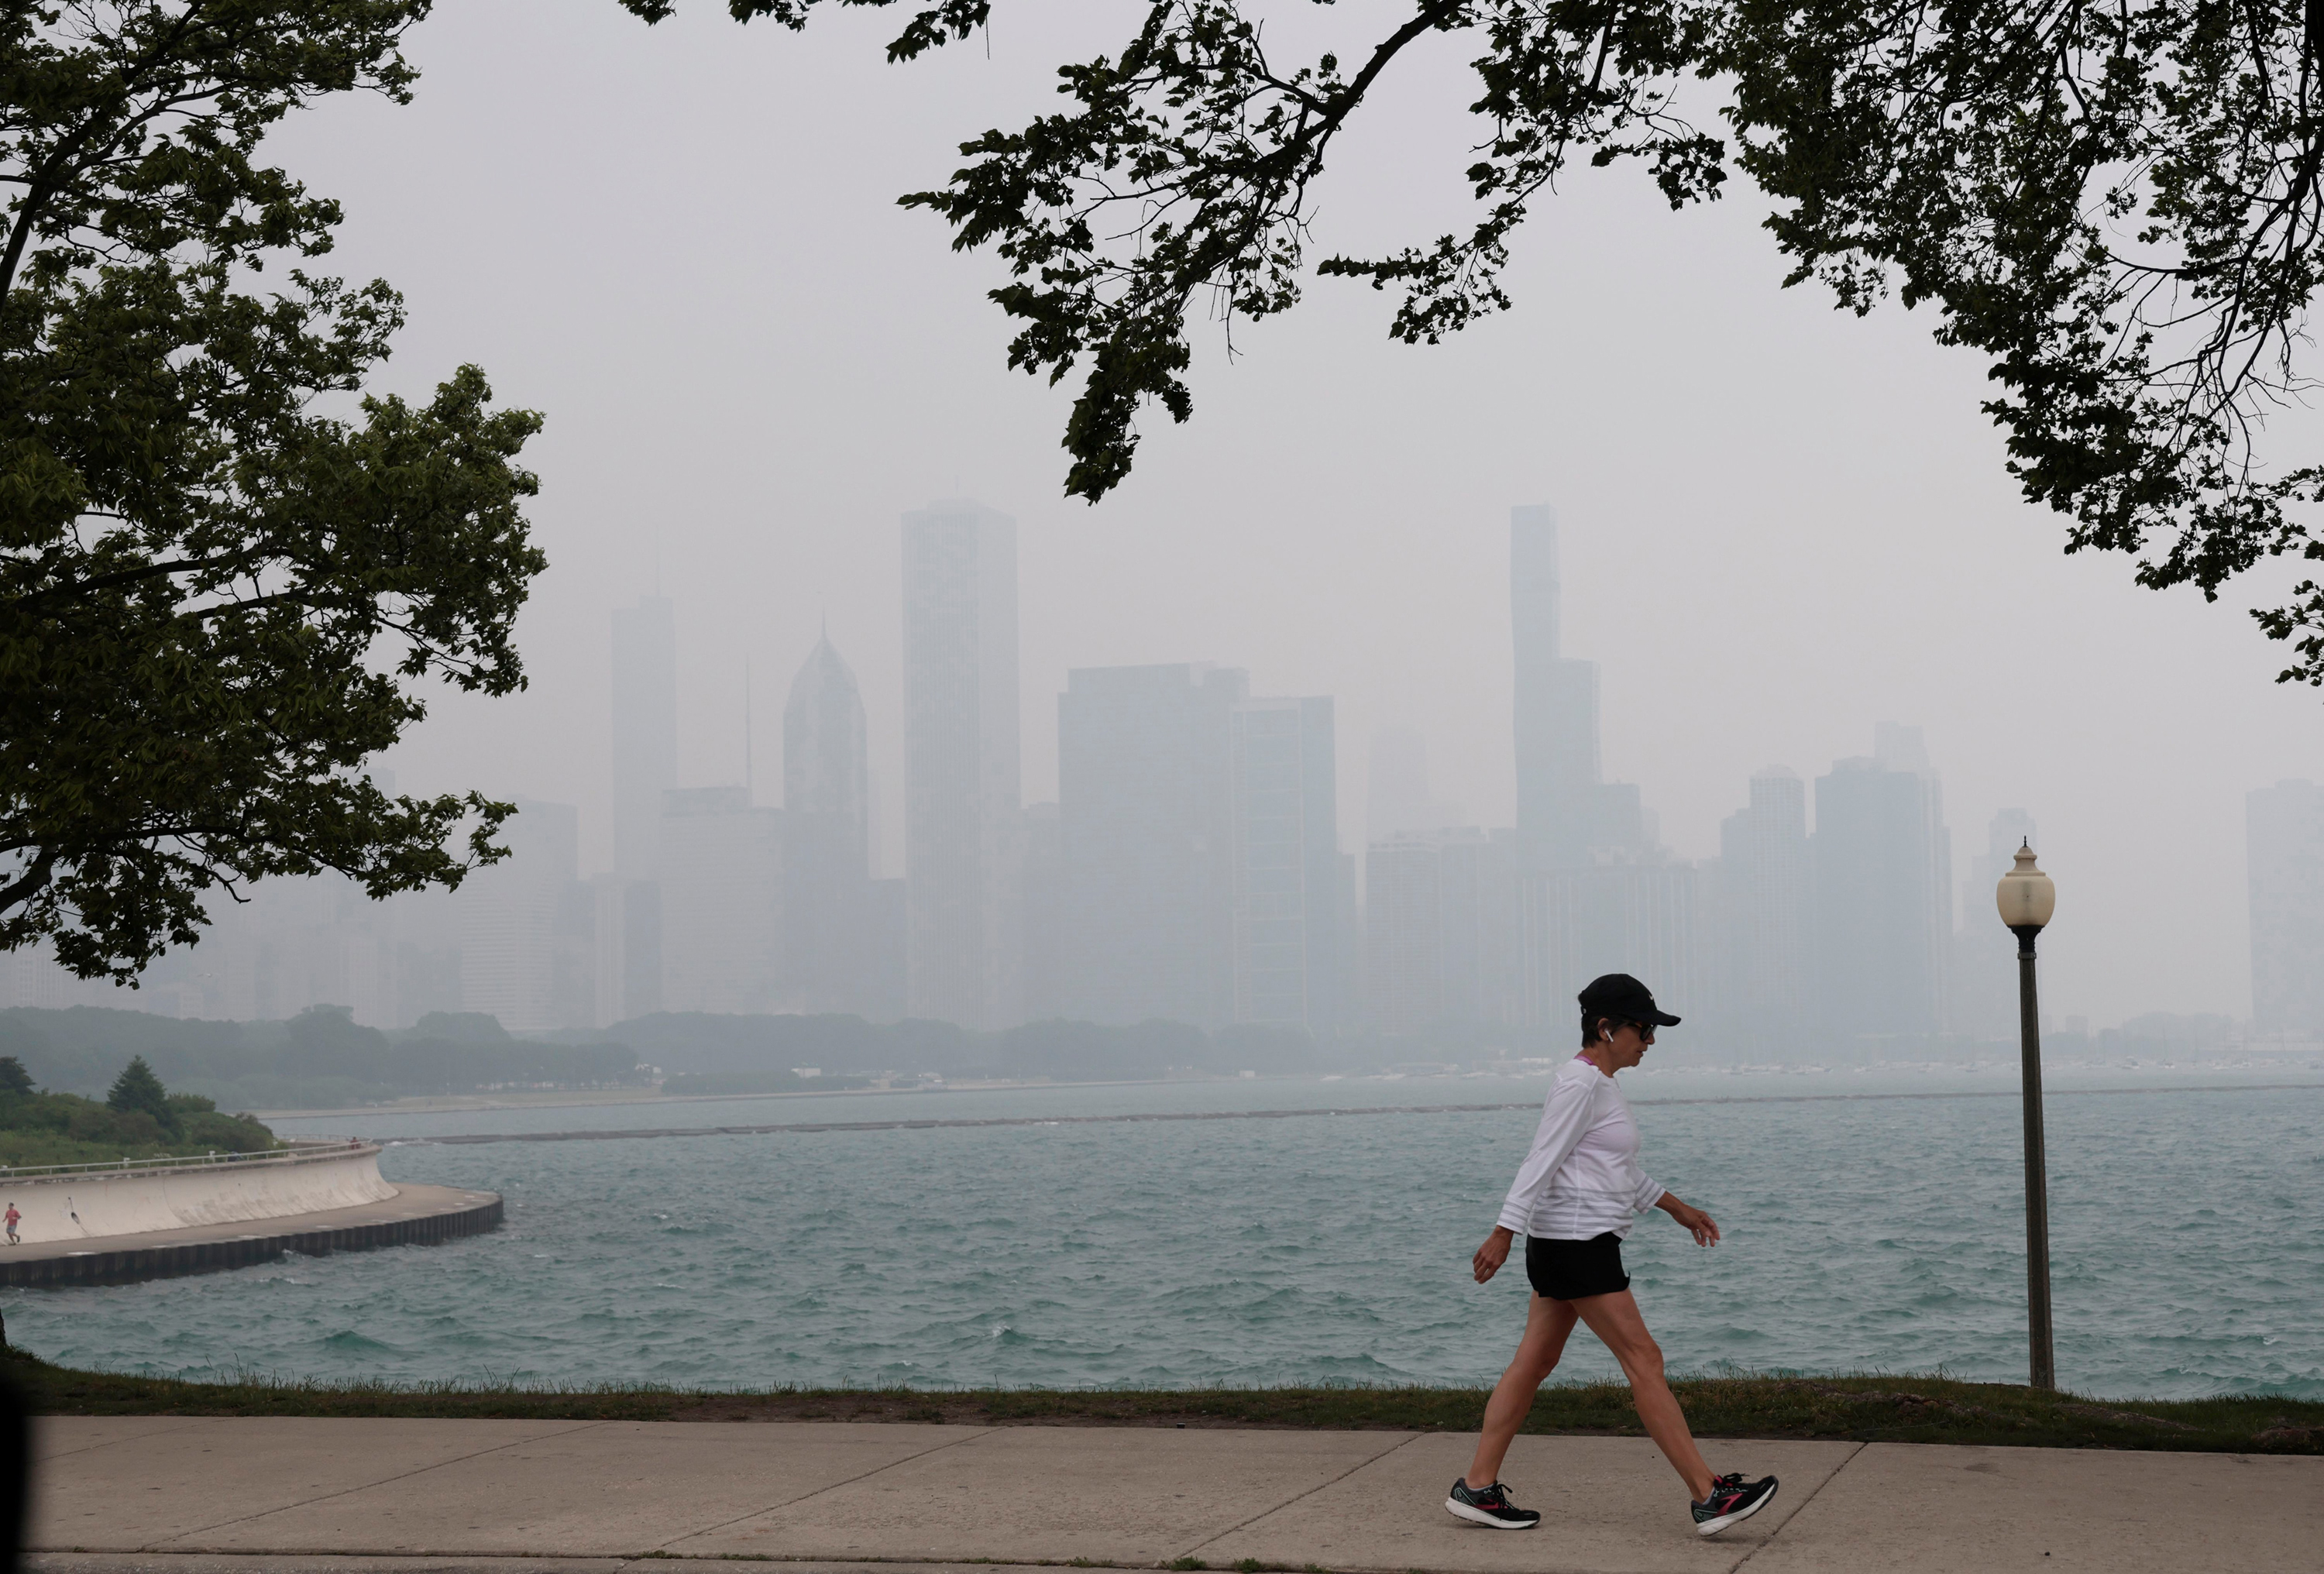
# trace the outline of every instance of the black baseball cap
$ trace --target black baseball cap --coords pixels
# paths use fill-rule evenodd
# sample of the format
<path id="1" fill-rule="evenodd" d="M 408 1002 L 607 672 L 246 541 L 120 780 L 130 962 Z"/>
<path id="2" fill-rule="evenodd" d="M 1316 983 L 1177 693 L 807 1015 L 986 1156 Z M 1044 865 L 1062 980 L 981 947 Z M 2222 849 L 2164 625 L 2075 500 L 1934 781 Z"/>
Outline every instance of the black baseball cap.
<path id="1" fill-rule="evenodd" d="M 1615 973 L 1596 978 L 1580 992 L 1578 999 L 1586 1018 L 1609 1017 L 1639 1024 L 1667 1026 L 1679 1025 L 1681 1018 L 1660 1009 L 1647 987 L 1628 974 Z"/>

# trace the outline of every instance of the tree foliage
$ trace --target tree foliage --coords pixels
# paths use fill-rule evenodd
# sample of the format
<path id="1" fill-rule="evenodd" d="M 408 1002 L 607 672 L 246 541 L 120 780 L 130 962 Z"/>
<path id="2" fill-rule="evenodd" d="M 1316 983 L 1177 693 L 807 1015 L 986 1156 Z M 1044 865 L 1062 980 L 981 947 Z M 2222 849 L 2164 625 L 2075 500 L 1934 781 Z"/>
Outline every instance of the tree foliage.
<path id="1" fill-rule="evenodd" d="M 152 1117 L 165 1131 L 174 1128 L 175 1121 L 164 1085 L 142 1056 L 134 1056 L 111 1086 L 105 1103 L 117 1113 L 143 1113 Z"/>
<path id="2" fill-rule="evenodd" d="M 2025 497 L 2067 515 L 2067 548 L 2129 553 L 2142 584 L 2196 584 L 2206 596 L 2272 557 L 2323 562 L 2324 464 L 2275 463 L 2259 450 L 2262 424 L 2309 391 L 2302 355 L 2324 222 L 2323 0 L 1397 0 L 1357 47 L 1294 62 L 1269 54 L 1262 23 L 1300 0 L 1149 0 L 1119 51 L 1058 68 L 1061 109 L 963 145 L 968 161 L 944 189 L 902 198 L 946 219 L 959 249 L 991 247 L 1011 274 L 992 298 L 1017 324 L 1010 364 L 1080 385 L 1065 429 L 1068 493 L 1096 502 L 1130 473 L 1143 409 L 1191 415 L 1189 323 L 1204 308 L 1229 321 L 1289 310 L 1306 279 L 1315 188 L 1334 140 L 1395 64 L 1430 34 L 1455 35 L 1475 53 L 1473 225 L 1381 257 L 1324 256 L 1312 271 L 1366 280 L 1401 297 L 1388 331 L 1429 343 L 1510 304 L 1500 282 L 1513 233 L 1571 161 L 1642 163 L 1674 207 L 1714 198 L 1740 173 L 1775 199 L 1768 227 L 1795 269 L 1858 313 L 1887 297 L 1935 310 L 1938 338 L 1984 355 L 1997 391 L 1987 401 Z M 2310 576 L 2255 616 L 2292 654 L 2281 679 L 2324 686 L 2324 589 Z M 902 0 L 909 19 L 888 51 L 899 60 L 971 34 L 989 19 L 991 0 Z M 820 0 L 728 0 L 732 14 L 802 27 Z M 669 14 L 674 0 L 622 0 L 648 21 Z"/>
<path id="3" fill-rule="evenodd" d="M 382 281 L 355 286 L 307 271 L 331 245 L 339 209 L 258 157 L 262 138 L 290 111 L 327 95 L 366 90 L 406 101 L 413 78 L 399 43 L 430 0 L 0 0 L 0 951 L 52 939 L 58 959 L 80 975 L 131 978 L 165 946 L 198 939 L 207 897 L 263 877 L 340 870 L 375 896 L 460 879 L 511 810 L 474 795 L 391 798 L 360 768 L 425 713 L 416 682 L 433 674 L 467 690 L 504 695 L 524 683 L 510 628 L 544 558 L 530 544 L 521 506 L 537 484 L 515 462 L 539 418 L 493 408 L 483 373 L 465 366 L 423 403 L 362 393 L 401 320 L 401 299 Z"/>

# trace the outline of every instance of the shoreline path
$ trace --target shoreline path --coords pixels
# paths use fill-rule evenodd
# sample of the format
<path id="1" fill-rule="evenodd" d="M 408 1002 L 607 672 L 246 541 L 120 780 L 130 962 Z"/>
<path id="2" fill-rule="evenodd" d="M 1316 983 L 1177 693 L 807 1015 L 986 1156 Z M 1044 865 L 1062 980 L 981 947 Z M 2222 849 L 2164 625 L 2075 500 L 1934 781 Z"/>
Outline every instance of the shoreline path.
<path id="1" fill-rule="evenodd" d="M 1783 1477 L 1779 1499 L 1759 1516 L 1714 1540 L 1694 1536 L 1678 1488 L 1646 1439 L 1519 1437 L 1507 1468 L 1521 1503 L 1545 1511 L 1540 1529 L 1510 1534 L 1461 1523 L 1440 1508 L 1473 1440 L 1445 1433 L 803 1422 L 659 1422 L 151 1416 L 38 1419 L 30 1567 L 54 1574 L 370 1574 L 503 1570 L 508 1574 L 613 1574 L 638 1559 L 761 1560 L 875 1574 L 1048 1564 L 1462 1574 L 1856 1574 L 1871 1570 L 2310 1571 L 2324 1537 L 2324 1459 L 1803 1441 L 1716 1442 L 1712 1459 Z"/>

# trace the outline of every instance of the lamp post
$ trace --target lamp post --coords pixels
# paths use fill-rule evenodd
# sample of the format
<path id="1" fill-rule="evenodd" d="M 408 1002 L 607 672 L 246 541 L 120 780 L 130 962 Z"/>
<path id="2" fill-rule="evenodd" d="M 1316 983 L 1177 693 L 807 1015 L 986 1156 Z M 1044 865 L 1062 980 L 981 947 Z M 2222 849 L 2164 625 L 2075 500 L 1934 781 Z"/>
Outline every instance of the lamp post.
<path id="1" fill-rule="evenodd" d="M 2029 840 L 2015 856 L 2014 867 L 2001 877 L 1997 888 L 1997 903 L 2003 922 L 2018 938 L 2024 1129 L 2030 1366 L 2033 1387 L 2055 1389 L 2051 1302 L 2046 1199 L 2046 1166 L 2043 1118 L 2035 941 L 2054 911 L 2055 893 L 2052 879 L 2039 870 Z"/>

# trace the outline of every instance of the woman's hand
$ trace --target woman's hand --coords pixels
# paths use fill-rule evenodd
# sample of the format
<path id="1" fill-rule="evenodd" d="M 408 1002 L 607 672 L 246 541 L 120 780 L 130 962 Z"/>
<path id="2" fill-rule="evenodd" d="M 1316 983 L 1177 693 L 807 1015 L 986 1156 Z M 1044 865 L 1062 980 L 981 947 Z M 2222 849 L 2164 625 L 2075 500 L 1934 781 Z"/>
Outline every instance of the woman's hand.
<path id="1" fill-rule="evenodd" d="M 1667 1192 L 1655 1205 L 1670 1214 L 1682 1226 L 1688 1229 L 1698 1245 L 1706 1247 L 1717 1245 L 1722 1237 L 1716 1221 L 1707 1213 L 1684 1202 L 1671 1193 Z"/>
<path id="2" fill-rule="evenodd" d="M 1506 1228 L 1497 1226 L 1477 1250 L 1472 1258 L 1472 1273 L 1476 1282 L 1481 1284 L 1488 1282 L 1504 1264 L 1509 1253 L 1514 1234 Z"/>

